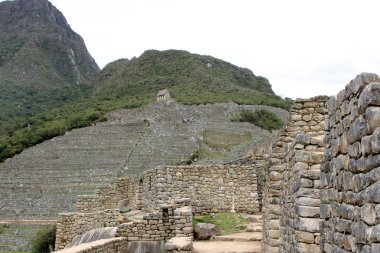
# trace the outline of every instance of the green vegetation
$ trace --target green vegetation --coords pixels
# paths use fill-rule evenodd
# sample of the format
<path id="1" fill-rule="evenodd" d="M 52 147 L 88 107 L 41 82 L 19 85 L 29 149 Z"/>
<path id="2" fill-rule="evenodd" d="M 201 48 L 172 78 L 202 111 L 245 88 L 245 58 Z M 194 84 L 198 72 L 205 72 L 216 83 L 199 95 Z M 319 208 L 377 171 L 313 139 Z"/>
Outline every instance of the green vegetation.
<path id="1" fill-rule="evenodd" d="M 0 235 L 4 233 L 5 229 L 9 228 L 9 225 L 7 224 L 1 224 L 0 227 Z"/>
<path id="2" fill-rule="evenodd" d="M 207 130 L 203 132 L 203 140 L 199 142 L 199 157 L 202 159 L 224 159 L 226 151 L 231 151 L 232 149 L 246 145 L 250 143 L 252 139 L 252 135 L 248 132 L 244 133 L 229 133 L 213 130 Z"/>
<path id="3" fill-rule="evenodd" d="M 177 102 L 185 104 L 202 104 L 232 101 L 241 104 L 262 104 L 289 109 L 291 105 L 291 101 L 282 99 L 274 94 L 272 90 L 269 82 L 266 78 L 259 76 L 255 76 L 250 70 L 238 67 L 224 61 L 208 56 L 195 55 L 185 51 L 172 50 L 162 51 L 149 50 L 142 54 L 139 58 L 135 58 L 129 61 L 125 59 L 119 60 L 108 65 L 102 70 L 96 81 L 96 93 L 105 98 L 115 98 L 137 94 L 141 94 L 142 91 L 155 95 L 158 90 L 168 88 L 172 96 Z M 211 68 L 207 67 L 206 63 L 211 63 Z"/>
<path id="4" fill-rule="evenodd" d="M 198 223 L 211 223 L 217 225 L 220 230 L 220 235 L 226 235 L 240 232 L 246 229 L 246 224 L 250 223 L 240 214 L 238 213 L 229 213 L 225 212 L 227 213 L 221 213 L 213 214 L 202 216 L 194 216 L 193 219 L 193 226 L 194 226 Z"/>
<path id="5" fill-rule="evenodd" d="M 247 122 L 251 123 L 261 128 L 269 130 L 268 131 L 281 129 L 283 125 L 283 122 L 276 114 L 264 109 L 258 109 L 260 110 L 255 110 L 254 112 L 247 110 L 243 110 L 237 115 L 231 119 L 232 121 Z"/>
<path id="6" fill-rule="evenodd" d="M 48 253 L 54 251 L 56 232 L 56 228 L 57 227 L 53 226 L 52 227 L 48 227 L 38 232 L 36 236 L 31 242 L 30 244 L 32 253 Z"/>
<path id="7" fill-rule="evenodd" d="M 122 108 L 136 108 L 154 102 L 157 91 L 163 88 L 168 88 L 173 98 L 182 103 L 189 104 L 198 104 L 233 101 L 237 103 L 248 104 L 266 104 L 289 109 L 290 101 L 281 99 L 272 93 L 269 82 L 265 78 L 256 76 L 247 69 L 242 69 L 220 60 L 207 56 L 194 55 L 184 51 L 169 50 L 164 52 L 154 51 L 148 51 L 138 58 L 130 60 L 119 60 L 108 65 L 104 68 L 92 84 L 76 86 L 65 86 L 52 92 L 46 91 L 40 98 L 32 97 L 27 101 L 35 99 L 36 105 L 32 101 L 20 103 L 22 95 L 10 96 L 9 100 L 2 96 L 2 91 L 18 95 L 9 86 L 0 88 L 0 104 L 8 116 L 1 120 L 0 127 L 0 162 L 19 153 L 24 149 L 56 136 L 61 135 L 72 129 L 87 126 L 105 120 L 105 114 L 110 111 Z M 223 157 L 223 151 L 215 149 L 205 156 L 213 157 Z M 17 112 L 22 111 L 28 102 L 33 109 L 26 114 Z M 53 99 L 55 104 L 50 104 L 44 100 L 48 95 Z M 208 68 L 205 64 L 206 61 L 213 62 L 212 68 Z M 206 145 L 212 147 L 215 143 L 207 141 Z M 225 147 L 220 148 L 231 148 L 232 142 Z M 6 105 L 13 102 L 13 106 Z M 206 146 L 201 150 L 206 150 Z"/>

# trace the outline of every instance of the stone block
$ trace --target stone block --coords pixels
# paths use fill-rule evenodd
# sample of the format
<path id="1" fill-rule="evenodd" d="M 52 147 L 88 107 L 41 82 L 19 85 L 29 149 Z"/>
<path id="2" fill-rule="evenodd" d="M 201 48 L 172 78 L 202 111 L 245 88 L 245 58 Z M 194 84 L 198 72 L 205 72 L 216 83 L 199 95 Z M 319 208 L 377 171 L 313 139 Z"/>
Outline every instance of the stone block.
<path id="1" fill-rule="evenodd" d="M 353 143 L 360 140 L 367 132 L 367 125 L 368 121 L 365 120 L 363 116 L 359 116 L 352 124 L 348 132 L 348 140 L 350 144 L 354 144 Z M 372 111 L 367 112 L 371 115 L 368 116 L 371 116 Z"/>
<path id="2" fill-rule="evenodd" d="M 319 217 L 320 211 L 319 207 L 314 207 L 304 206 L 296 205 L 295 207 L 295 211 L 299 216 L 304 217 L 314 218 Z"/>
<path id="3" fill-rule="evenodd" d="M 370 242 L 374 242 L 379 243 L 380 241 L 380 224 L 375 226 L 374 226 L 367 229 L 367 240 Z"/>
<path id="4" fill-rule="evenodd" d="M 371 136 L 370 140 L 371 142 L 372 153 L 375 154 L 380 153 L 380 127 L 378 127 L 373 133 Z"/>
<path id="5" fill-rule="evenodd" d="M 320 217 L 323 219 L 329 218 L 331 215 L 331 205 L 329 204 L 321 204 L 320 209 Z"/>
<path id="6" fill-rule="evenodd" d="M 302 242 L 312 244 L 314 243 L 314 233 L 312 233 L 301 231 L 295 231 L 295 238 L 298 242 Z"/>
<path id="7" fill-rule="evenodd" d="M 299 243 L 297 246 L 297 252 L 302 253 L 321 253 L 319 245 L 315 244 Z"/>
<path id="8" fill-rule="evenodd" d="M 366 203 L 361 208 L 361 219 L 369 225 L 374 225 L 376 221 L 376 213 L 375 206 L 374 204 Z"/>
<path id="9" fill-rule="evenodd" d="M 364 192 L 364 198 L 367 202 L 376 203 L 380 203 L 380 181 L 377 181 L 377 182 L 366 188 Z"/>
<path id="10" fill-rule="evenodd" d="M 296 227 L 298 230 L 315 233 L 318 232 L 319 232 L 320 223 L 320 219 L 308 218 L 297 218 L 296 223 Z"/>
<path id="11" fill-rule="evenodd" d="M 360 95 L 359 98 L 358 103 L 359 113 L 364 113 L 365 109 L 369 106 L 379 106 L 380 104 L 380 83 L 372 83 L 368 85 L 367 85 Z"/>
<path id="12" fill-rule="evenodd" d="M 368 134 L 372 134 L 375 130 L 376 128 L 380 127 L 380 107 L 370 107 L 368 108 L 367 108 L 365 113 L 366 121 L 367 132 Z"/>

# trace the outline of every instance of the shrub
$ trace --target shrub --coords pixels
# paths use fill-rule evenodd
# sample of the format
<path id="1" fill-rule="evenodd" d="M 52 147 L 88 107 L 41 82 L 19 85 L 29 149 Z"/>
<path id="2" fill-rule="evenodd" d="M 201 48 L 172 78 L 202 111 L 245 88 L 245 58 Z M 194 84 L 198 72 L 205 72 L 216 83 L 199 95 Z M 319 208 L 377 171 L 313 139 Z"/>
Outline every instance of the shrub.
<path id="1" fill-rule="evenodd" d="M 276 130 L 282 128 L 283 124 L 283 121 L 274 113 L 264 109 L 260 109 L 253 112 L 248 110 L 243 109 L 240 113 L 240 114 L 232 118 L 232 121 L 247 122 L 251 123 L 261 128 L 266 129 L 270 131 L 272 130 Z"/>
<path id="2" fill-rule="evenodd" d="M 56 228 L 57 227 L 53 226 L 52 227 L 48 227 L 39 231 L 36 236 L 31 242 L 31 248 L 33 253 L 48 253 L 53 252 L 55 243 L 56 233 Z"/>

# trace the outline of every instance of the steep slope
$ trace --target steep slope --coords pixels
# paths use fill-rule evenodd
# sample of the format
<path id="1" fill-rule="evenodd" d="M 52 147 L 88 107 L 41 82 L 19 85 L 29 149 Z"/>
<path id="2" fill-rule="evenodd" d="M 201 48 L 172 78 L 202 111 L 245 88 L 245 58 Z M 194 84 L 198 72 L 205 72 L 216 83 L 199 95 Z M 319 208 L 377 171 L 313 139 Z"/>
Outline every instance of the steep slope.
<path id="1" fill-rule="evenodd" d="M 113 181 L 117 176 L 126 175 L 137 175 L 150 168 L 166 165 L 175 164 L 181 161 L 187 161 L 190 155 L 201 148 L 201 141 L 206 141 L 205 133 L 225 133 L 232 137 L 251 136 L 242 142 L 237 142 L 227 148 L 218 147 L 219 156 L 204 157 L 203 163 L 222 161 L 239 158 L 245 154 L 250 148 L 259 146 L 275 137 L 276 132 L 271 133 L 248 123 L 230 122 L 230 116 L 244 108 L 254 110 L 263 106 L 238 105 L 233 103 L 195 106 L 189 106 L 173 103 L 168 105 L 164 103 L 156 103 L 143 108 L 114 111 L 108 116 L 109 120 L 89 127 L 77 129 L 28 149 L 11 159 L 0 165 L 0 201 L 6 205 L 0 206 L 0 219 L 54 219 L 60 211 L 73 211 L 76 195 L 81 194 L 91 193 L 96 186 L 103 185 Z M 282 109 L 266 107 L 284 120 L 288 113 Z"/>
<path id="2" fill-rule="evenodd" d="M 203 56 L 176 50 L 160 51 L 148 50 L 139 57 L 130 60 L 122 59 L 109 64 L 99 74 L 94 81 L 95 91 L 86 97 L 81 97 L 73 101 L 69 101 L 64 105 L 29 118 L 14 128 L 6 126 L 0 128 L 0 162 L 20 152 L 26 148 L 58 135 L 63 135 L 66 131 L 76 128 L 90 125 L 97 121 L 101 121 L 106 112 L 122 108 L 137 108 L 153 102 L 156 98 L 156 94 L 159 89 L 168 88 L 177 102 L 184 104 L 200 104 L 230 102 L 231 101 L 240 104 L 267 105 L 288 109 L 292 101 L 282 99 L 274 94 L 267 79 L 253 74 L 250 70 L 238 67 L 210 56 Z M 87 90 L 87 95 L 93 90 Z"/>
<path id="3" fill-rule="evenodd" d="M 0 105 L 2 109 L 0 115 L 1 129 L 7 120 L 12 120 L 18 116 L 30 116 L 81 95 L 82 91 L 81 87 L 73 87 L 91 80 L 99 70 L 94 60 L 88 52 L 82 38 L 71 29 L 62 13 L 58 10 L 47 0 L 16 0 L 0 2 Z M 85 93 L 89 91 L 85 88 Z"/>
<path id="4" fill-rule="evenodd" d="M 114 97 L 121 94 L 124 96 L 140 96 L 143 90 L 146 95 L 154 96 L 159 89 L 169 88 L 172 95 L 178 102 L 188 104 L 193 104 L 223 102 L 233 101 L 241 104 L 263 104 L 285 108 L 290 105 L 272 92 L 270 83 L 266 78 L 254 75 L 249 69 L 241 68 L 210 56 L 204 56 L 190 53 L 185 51 L 173 50 L 162 51 L 150 50 L 143 53 L 140 57 L 130 60 L 122 59 L 109 64 L 102 70 L 95 83 L 96 87 L 96 95 L 102 97 Z"/>

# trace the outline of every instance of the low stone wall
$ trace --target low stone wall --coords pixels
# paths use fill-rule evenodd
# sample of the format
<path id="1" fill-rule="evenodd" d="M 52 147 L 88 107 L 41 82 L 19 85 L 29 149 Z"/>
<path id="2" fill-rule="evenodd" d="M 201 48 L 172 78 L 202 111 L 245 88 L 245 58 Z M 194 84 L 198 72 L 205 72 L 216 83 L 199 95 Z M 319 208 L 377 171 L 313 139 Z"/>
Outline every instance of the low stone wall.
<path id="1" fill-rule="evenodd" d="M 71 248 L 57 251 L 54 252 L 58 253 L 96 253 L 103 252 L 124 253 L 128 253 L 128 241 L 126 238 L 118 237 L 120 238 L 104 239 L 100 240 L 89 243 L 82 244 Z"/>
<path id="2" fill-rule="evenodd" d="M 326 124 L 329 131 L 329 146 L 325 153 L 325 162 L 321 172 L 321 181 L 323 188 L 321 196 L 321 203 L 322 233 L 321 248 L 323 252 L 380 252 L 380 145 L 380 77 L 374 74 L 361 74 L 349 83 L 338 95 L 336 99 L 332 98 L 329 102 L 329 120 Z"/>
<path id="3" fill-rule="evenodd" d="M 143 220 L 120 224 L 117 230 L 117 236 L 124 237 L 131 241 L 155 241 L 164 242 L 174 237 L 192 237 L 193 228 L 192 221 L 192 211 L 190 206 L 181 206 L 182 201 L 177 202 L 177 203 L 169 205 L 162 205 L 159 211 L 155 211 L 144 216 Z"/>
<path id="4" fill-rule="evenodd" d="M 143 209 L 150 210 L 155 210 L 162 204 L 168 203 L 177 198 L 189 198 L 194 214 L 204 214 L 218 212 L 229 211 L 233 209 L 239 212 L 251 213 L 255 213 L 259 212 L 259 207 L 257 185 L 256 167 L 252 165 L 241 166 L 235 165 L 215 165 L 213 166 L 171 166 L 150 170 L 145 172 L 143 182 Z"/>
<path id="5" fill-rule="evenodd" d="M 55 249 L 60 250 L 64 248 L 67 244 L 71 242 L 74 237 L 92 229 L 106 227 L 115 227 L 119 225 L 122 221 L 122 219 L 120 211 L 116 209 L 111 209 L 109 210 L 101 211 L 93 213 L 63 213 L 59 214 L 57 225 L 56 242 Z"/>
<path id="6" fill-rule="evenodd" d="M 115 183 L 109 186 L 103 186 L 98 188 L 95 194 L 87 195 L 82 195 L 78 196 L 76 206 L 76 212 L 87 213 L 97 212 L 111 208 L 118 208 L 122 210 L 127 208 L 136 209 L 141 209 L 141 191 L 140 182 L 137 177 L 124 177 L 122 178 L 118 178 Z"/>
<path id="7" fill-rule="evenodd" d="M 323 158 L 325 147 L 323 140 L 324 136 L 314 137 L 302 134 L 298 134 L 293 143 L 288 145 L 285 149 L 285 156 L 284 171 L 282 176 L 283 182 L 283 186 L 281 190 L 281 198 L 280 237 L 280 252 L 320 252 L 319 244 L 320 240 L 320 190 L 321 186 L 320 181 L 320 169 Z"/>

